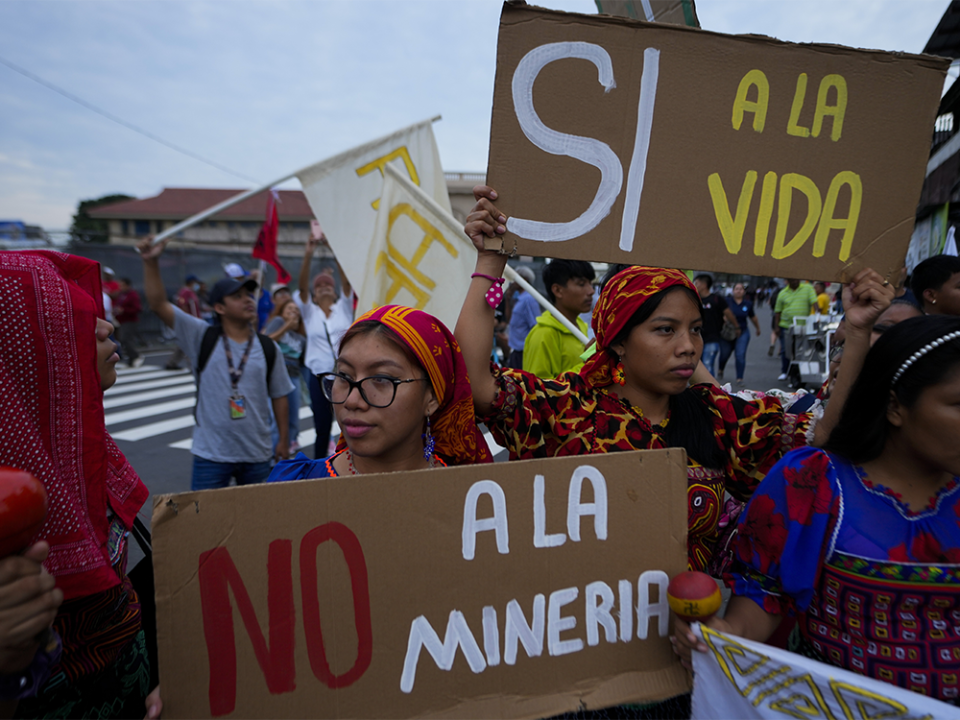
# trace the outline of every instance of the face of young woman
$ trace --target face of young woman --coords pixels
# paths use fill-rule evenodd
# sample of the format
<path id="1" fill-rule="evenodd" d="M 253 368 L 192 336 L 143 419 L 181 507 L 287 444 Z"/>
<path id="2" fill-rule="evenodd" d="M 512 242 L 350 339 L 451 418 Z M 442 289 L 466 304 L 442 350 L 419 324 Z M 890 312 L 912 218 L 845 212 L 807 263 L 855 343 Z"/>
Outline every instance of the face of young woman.
<path id="1" fill-rule="evenodd" d="M 743 284 L 738 283 L 733 286 L 732 293 L 733 297 L 738 303 L 741 302 L 745 294 L 745 290 Z"/>
<path id="2" fill-rule="evenodd" d="M 344 403 L 333 405 L 336 418 L 349 448 L 356 456 L 390 460 L 412 453 L 422 455 L 423 447 L 422 433 L 425 418 L 436 410 L 438 405 L 424 370 L 413 362 L 392 342 L 372 332 L 352 338 L 342 349 L 338 359 L 337 371 L 356 381 L 375 376 L 404 380 L 418 378 L 417 382 L 398 384 L 392 404 L 384 408 L 373 407 L 364 400 L 358 389 L 352 389 Z"/>
<path id="3" fill-rule="evenodd" d="M 955 368 L 942 383 L 926 387 L 912 408 L 899 408 L 899 418 L 888 416 L 894 425 L 899 425 L 899 431 L 903 444 L 917 460 L 932 468 L 938 469 L 953 475 L 960 475 L 960 368 Z"/>
<path id="4" fill-rule="evenodd" d="M 115 383 L 117 378 L 116 367 L 119 357 L 116 351 L 118 346 L 109 338 L 113 331 L 113 325 L 106 320 L 98 318 L 96 328 L 97 356 L 97 364 L 102 390 L 108 389 Z"/>
<path id="5" fill-rule="evenodd" d="M 287 321 L 294 322 L 299 318 L 299 310 L 295 303 L 289 302 L 283 309 L 281 314 L 283 319 Z"/>
<path id="6" fill-rule="evenodd" d="M 624 344 L 612 346 L 622 359 L 627 384 L 638 387 L 649 393 L 661 395 L 676 395 L 684 390 L 699 361 L 703 348 L 701 315 L 698 306 L 688 293 L 679 288 L 668 292 L 650 318 L 633 328 Z"/>

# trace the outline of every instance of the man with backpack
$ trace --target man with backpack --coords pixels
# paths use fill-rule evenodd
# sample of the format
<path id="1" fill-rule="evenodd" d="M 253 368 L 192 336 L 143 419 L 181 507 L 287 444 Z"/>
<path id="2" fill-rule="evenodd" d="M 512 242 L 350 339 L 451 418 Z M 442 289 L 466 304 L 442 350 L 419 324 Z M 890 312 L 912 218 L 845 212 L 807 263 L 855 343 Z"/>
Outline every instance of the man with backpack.
<path id="1" fill-rule="evenodd" d="M 286 458 L 289 451 L 289 435 L 287 397 L 292 387 L 275 341 L 255 332 L 256 310 L 253 294 L 257 283 L 249 278 L 223 278 L 210 290 L 209 301 L 216 314 L 214 326 L 184 312 L 169 302 L 160 274 L 158 259 L 165 247 L 165 241 L 154 245 L 148 237 L 138 245 L 144 265 L 144 291 L 151 309 L 169 327 L 175 331 L 177 342 L 190 360 L 196 376 L 197 394 L 192 450 L 194 460 L 191 490 L 227 487 L 232 477 L 239 486 L 264 481 L 269 473 L 271 458 Z M 271 442 L 271 405 L 279 430 L 279 440 L 274 448 Z"/>

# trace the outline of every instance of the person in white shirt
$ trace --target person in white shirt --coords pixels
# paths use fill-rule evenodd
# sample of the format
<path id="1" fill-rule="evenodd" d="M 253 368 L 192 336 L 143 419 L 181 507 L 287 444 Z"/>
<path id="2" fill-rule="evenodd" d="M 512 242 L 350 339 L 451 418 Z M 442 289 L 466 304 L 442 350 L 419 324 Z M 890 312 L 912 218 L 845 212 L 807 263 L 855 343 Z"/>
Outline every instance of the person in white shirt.
<path id="1" fill-rule="evenodd" d="M 294 300 L 300 309 L 306 331 L 307 345 L 304 359 L 316 433 L 314 459 L 327 457 L 333 418 L 332 408 L 322 391 L 317 375 L 333 371 L 340 340 L 353 321 L 353 295 L 351 285 L 338 265 L 342 293 L 337 297 L 335 280 L 331 274 L 321 273 L 310 283 L 310 269 L 313 253 L 322 240 L 311 237 L 307 243 L 299 277 L 299 292 L 294 295 Z"/>

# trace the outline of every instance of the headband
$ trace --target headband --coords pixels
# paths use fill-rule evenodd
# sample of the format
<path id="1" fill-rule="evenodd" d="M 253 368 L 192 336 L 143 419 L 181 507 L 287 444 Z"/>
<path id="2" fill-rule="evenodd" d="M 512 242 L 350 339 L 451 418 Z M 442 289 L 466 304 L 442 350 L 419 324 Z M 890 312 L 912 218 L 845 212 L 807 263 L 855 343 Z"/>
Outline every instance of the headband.
<path id="1" fill-rule="evenodd" d="M 903 375 L 910 367 L 927 354 L 933 350 L 953 340 L 960 338 L 960 331 L 955 331 L 944 336 L 927 344 L 914 353 L 902 364 L 894 375 L 891 383 L 891 387 L 896 384 Z"/>

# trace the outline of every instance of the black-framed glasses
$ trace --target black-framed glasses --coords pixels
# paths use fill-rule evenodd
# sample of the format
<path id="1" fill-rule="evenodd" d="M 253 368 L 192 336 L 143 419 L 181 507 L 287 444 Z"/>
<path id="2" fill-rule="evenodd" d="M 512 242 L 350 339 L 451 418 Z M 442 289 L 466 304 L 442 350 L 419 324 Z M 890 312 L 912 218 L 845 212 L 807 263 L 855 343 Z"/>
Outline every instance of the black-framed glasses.
<path id="1" fill-rule="evenodd" d="M 340 373 L 329 372 L 318 375 L 324 395 L 331 403 L 338 404 L 345 403 L 351 391 L 356 388 L 366 404 L 378 408 L 384 408 L 390 406 L 395 399 L 398 386 L 402 384 L 428 380 L 427 378 L 399 379 L 382 375 L 369 376 L 358 381 L 353 380 Z"/>

